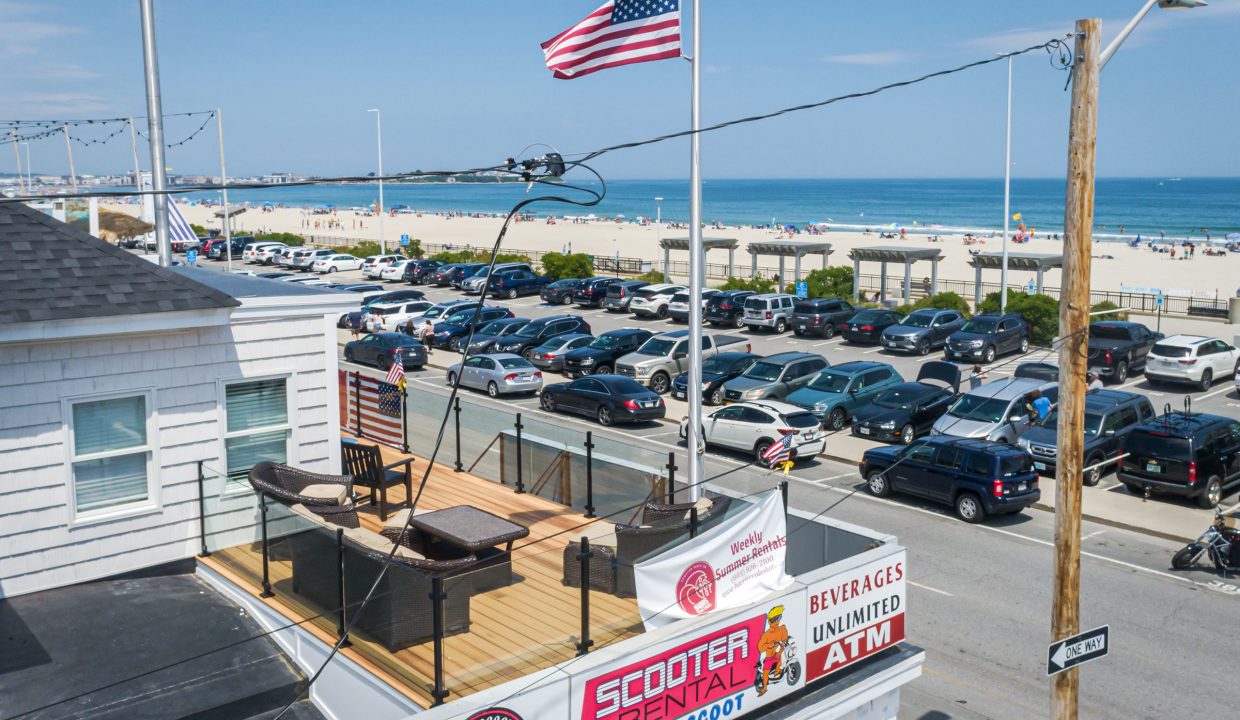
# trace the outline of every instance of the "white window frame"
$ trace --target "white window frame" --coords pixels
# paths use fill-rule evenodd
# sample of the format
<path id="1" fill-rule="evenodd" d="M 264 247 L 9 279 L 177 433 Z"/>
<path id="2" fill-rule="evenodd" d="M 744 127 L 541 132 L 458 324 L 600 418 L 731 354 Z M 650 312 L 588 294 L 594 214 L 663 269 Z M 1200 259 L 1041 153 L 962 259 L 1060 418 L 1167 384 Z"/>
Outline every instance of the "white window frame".
<path id="1" fill-rule="evenodd" d="M 217 379 L 219 443 L 220 470 L 224 475 L 225 495 L 249 494 L 252 490 L 248 484 L 230 482 L 227 477 L 228 471 L 227 440 L 234 438 L 282 430 L 286 431 L 286 456 L 288 465 L 296 466 L 298 462 L 297 451 L 299 444 L 296 440 L 297 426 L 293 421 L 296 416 L 296 402 L 297 388 L 294 381 L 295 373 L 290 371 L 251 376 L 237 376 Z M 227 390 L 229 386 L 244 383 L 259 382 L 269 380 L 285 380 L 286 422 L 281 425 L 265 426 L 261 428 L 229 432 L 227 421 Z"/>
<path id="2" fill-rule="evenodd" d="M 161 487 L 155 473 L 159 466 L 158 426 L 155 388 L 151 386 L 120 391 L 67 397 L 61 400 L 64 430 L 65 464 L 65 482 L 69 512 L 68 524 L 70 528 L 91 525 L 117 519 L 162 512 Z M 146 444 L 117 450 L 77 455 L 75 449 L 75 437 L 73 423 L 73 409 L 77 404 L 135 397 L 144 398 L 146 414 Z M 81 462 L 136 454 L 146 452 L 147 498 L 123 505 L 79 512 L 77 508 L 75 465 Z"/>

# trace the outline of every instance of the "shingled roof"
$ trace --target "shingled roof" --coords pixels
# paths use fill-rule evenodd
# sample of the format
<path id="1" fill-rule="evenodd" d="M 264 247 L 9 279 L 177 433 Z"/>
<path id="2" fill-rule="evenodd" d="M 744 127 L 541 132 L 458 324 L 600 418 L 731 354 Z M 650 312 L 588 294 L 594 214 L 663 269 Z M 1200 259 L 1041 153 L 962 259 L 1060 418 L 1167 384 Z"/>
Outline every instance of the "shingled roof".
<path id="1" fill-rule="evenodd" d="M 0 202 L 0 324 L 123 316 L 176 311 L 221 309 L 240 305 L 229 295 L 166 269 L 57 220 L 20 202 Z"/>

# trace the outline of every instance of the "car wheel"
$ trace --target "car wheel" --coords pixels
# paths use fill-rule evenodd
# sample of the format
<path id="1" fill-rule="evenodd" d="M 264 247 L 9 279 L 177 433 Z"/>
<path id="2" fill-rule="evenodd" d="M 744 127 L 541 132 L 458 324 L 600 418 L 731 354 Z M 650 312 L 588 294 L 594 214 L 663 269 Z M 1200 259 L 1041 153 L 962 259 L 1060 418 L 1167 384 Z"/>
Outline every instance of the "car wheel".
<path id="1" fill-rule="evenodd" d="M 507 292 L 506 297 L 511 300 L 512 299 L 516 299 L 518 295 L 515 288 L 510 288 Z"/>
<path id="2" fill-rule="evenodd" d="M 822 336 L 827 339 L 833 338 L 835 334 L 835 328 L 834 324 L 828 323 L 823 329 Z"/>
<path id="3" fill-rule="evenodd" d="M 499 395 L 499 389 L 497 383 L 493 381 L 488 383 L 487 390 L 489 396 L 496 399 Z"/>
<path id="4" fill-rule="evenodd" d="M 668 309 L 666 305 L 659 307 L 655 314 L 656 318 L 662 320 L 667 318 L 668 314 Z"/>
<path id="5" fill-rule="evenodd" d="M 920 355 L 924 356 L 929 354 L 930 350 L 930 344 L 927 339 L 919 340 L 916 346 L 916 352 Z"/>
<path id="6" fill-rule="evenodd" d="M 1198 384 L 1201 391 L 1205 391 L 1209 390 L 1212 384 L 1212 371 L 1208 368 L 1203 371 L 1200 381 Z"/>
<path id="7" fill-rule="evenodd" d="M 591 374 L 599 375 L 600 374 L 612 374 L 612 368 L 607 365 L 601 365 L 595 368 Z"/>
<path id="8" fill-rule="evenodd" d="M 724 394 L 721 385 L 712 392 L 709 398 L 712 405 L 722 405 L 724 401 Z"/>
<path id="9" fill-rule="evenodd" d="M 1207 481 L 1204 491 L 1197 498 L 1199 506 L 1203 508 L 1212 508 L 1218 505 L 1222 499 L 1222 482 L 1220 478 L 1216 476 L 1211 476 Z"/>
<path id="10" fill-rule="evenodd" d="M 907 445 L 911 443 L 916 437 L 916 433 L 914 428 L 911 424 L 907 424 L 900 430 L 900 440 L 902 444 Z"/>
<path id="11" fill-rule="evenodd" d="M 1128 362 L 1121 360 L 1115 369 L 1113 377 L 1116 383 L 1123 383 L 1127 379 L 1129 371 Z"/>
<path id="12" fill-rule="evenodd" d="M 447 376 L 447 385 L 452 386 L 456 385 L 456 374 L 450 371 Z"/>
<path id="13" fill-rule="evenodd" d="M 327 273 L 329 274 L 333 273 L 337 271 L 337 267 L 333 265 L 327 268 Z"/>
<path id="14" fill-rule="evenodd" d="M 531 359 L 534 353 L 534 349 L 530 348 L 522 352 L 522 357 L 528 362 L 532 363 Z"/>
<path id="15" fill-rule="evenodd" d="M 570 296 L 564 296 L 561 301 L 561 304 L 566 305 L 572 304 L 572 297 Z"/>
<path id="16" fill-rule="evenodd" d="M 1103 459 L 1098 456 L 1091 456 L 1085 463 L 1085 468 L 1092 468 L 1085 471 L 1083 479 L 1083 484 L 1090 487 L 1097 486 L 1101 479 L 1103 472 L 1103 467 L 1092 467 L 1101 463 Z"/>
<path id="17" fill-rule="evenodd" d="M 344 352 L 344 359 L 349 362 L 355 362 L 353 350 L 347 347 Z"/>
<path id="18" fill-rule="evenodd" d="M 1020 344 L 1020 353 L 1023 354 L 1027 353 L 1029 349 L 1029 341 L 1028 337 L 1022 337 Z"/>
<path id="19" fill-rule="evenodd" d="M 994 346 L 990 346 L 985 349 L 983 356 L 983 363 L 988 364 L 994 362 L 996 355 L 996 350 Z"/>
<path id="20" fill-rule="evenodd" d="M 463 339 L 459 337 L 453 337 L 449 342 L 449 348 L 454 352 L 458 352 L 462 349 Z"/>
<path id="21" fill-rule="evenodd" d="M 786 322 L 782 317 L 776 320 L 774 327 L 774 331 L 781 334 L 787 330 Z"/>
<path id="22" fill-rule="evenodd" d="M 611 410 L 604 406 L 600 406 L 597 412 L 597 419 L 600 424 L 604 426 L 611 426 L 615 422 Z"/>
<path id="23" fill-rule="evenodd" d="M 764 439 L 755 443 L 754 452 L 755 461 L 759 464 L 765 463 L 764 455 L 773 443 L 770 440 Z"/>
<path id="24" fill-rule="evenodd" d="M 794 326 L 793 331 L 795 336 L 800 337 L 804 335 L 805 333 L 803 326 Z"/>
<path id="25" fill-rule="evenodd" d="M 879 497 L 888 497 L 891 493 L 891 488 L 883 472 L 879 470 L 874 470 L 867 476 L 867 488 L 872 495 Z"/>
<path id="26" fill-rule="evenodd" d="M 383 355 L 379 355 L 376 363 L 379 369 L 385 371 L 389 368 L 391 363 L 387 356 Z"/>
<path id="27" fill-rule="evenodd" d="M 733 321 L 733 327 L 736 329 L 743 329 L 745 326 L 742 314 L 737 314 Z"/>
<path id="28" fill-rule="evenodd" d="M 837 407 L 830 412 L 827 418 L 827 426 L 832 430 L 837 431 L 843 428 L 847 419 L 847 413 L 843 408 Z"/>
<path id="29" fill-rule="evenodd" d="M 552 412 L 556 412 L 556 402 L 553 396 L 544 392 L 540 398 L 540 405 L 545 411 Z"/>
<path id="30" fill-rule="evenodd" d="M 670 384 L 670 380 L 667 374 L 662 372 L 658 372 L 651 378 L 650 385 L 651 390 L 660 395 L 666 393 Z"/>
<path id="31" fill-rule="evenodd" d="M 968 523 L 977 523 L 984 519 L 985 515 L 985 509 L 977 495 L 970 492 L 961 493 L 956 499 L 955 504 L 956 513 L 960 519 Z"/>

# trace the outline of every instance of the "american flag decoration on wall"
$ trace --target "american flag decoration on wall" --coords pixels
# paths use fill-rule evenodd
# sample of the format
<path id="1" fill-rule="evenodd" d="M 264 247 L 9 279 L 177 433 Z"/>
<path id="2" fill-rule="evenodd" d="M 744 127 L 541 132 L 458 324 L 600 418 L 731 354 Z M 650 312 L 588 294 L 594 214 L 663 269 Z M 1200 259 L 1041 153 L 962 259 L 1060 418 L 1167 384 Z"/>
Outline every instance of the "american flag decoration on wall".
<path id="1" fill-rule="evenodd" d="M 603 69 L 624 65 L 680 57 L 681 51 L 679 0 L 611 0 L 572 27 L 542 44 L 546 65 L 557 79 L 570 79 L 584 76 Z"/>
<path id="2" fill-rule="evenodd" d="M 341 385 L 347 390 L 342 393 L 341 418 L 342 429 L 393 447 L 404 447 L 404 433 L 402 424 L 403 394 L 399 385 L 356 373 L 341 372 Z"/>

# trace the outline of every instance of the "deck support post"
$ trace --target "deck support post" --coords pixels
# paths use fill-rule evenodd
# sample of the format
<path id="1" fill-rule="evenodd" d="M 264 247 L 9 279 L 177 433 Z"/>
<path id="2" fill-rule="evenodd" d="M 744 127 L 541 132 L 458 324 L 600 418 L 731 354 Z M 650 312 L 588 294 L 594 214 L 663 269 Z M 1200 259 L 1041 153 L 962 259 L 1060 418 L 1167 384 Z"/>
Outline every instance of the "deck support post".
<path id="1" fill-rule="evenodd" d="M 677 468 L 675 461 L 675 457 L 674 452 L 669 451 L 668 456 L 668 462 L 666 467 L 668 472 L 668 481 L 666 493 L 668 503 L 675 503 L 675 472 Z"/>
<path id="2" fill-rule="evenodd" d="M 199 460 L 197 464 L 198 501 L 200 514 L 199 522 L 200 528 L 200 550 L 199 557 L 209 557 L 211 554 L 208 548 L 207 537 L 206 519 L 205 496 L 205 488 L 204 465 L 203 461 Z"/>
<path id="3" fill-rule="evenodd" d="M 517 473 L 515 489 L 516 493 L 521 494 L 525 492 L 523 480 L 523 467 L 522 434 L 523 426 L 521 417 L 521 413 L 517 413 L 515 419 L 514 425 L 516 437 L 516 459 Z"/>
<path id="4" fill-rule="evenodd" d="M 454 400 L 455 445 L 456 456 L 454 468 L 455 472 L 463 472 L 461 450 L 460 419 L 461 411 L 460 399 L 458 395 Z"/>
<path id="5" fill-rule="evenodd" d="M 697 536 L 699 528 L 699 517 L 696 504 L 690 508 L 689 515 L 689 534 L 690 538 L 694 538 Z"/>
<path id="6" fill-rule="evenodd" d="M 590 568 L 593 551 L 591 550 L 588 537 L 582 536 L 580 542 L 580 551 L 577 556 L 580 563 L 581 583 L 581 629 L 580 638 L 577 644 L 577 655 L 581 656 L 587 654 L 594 643 L 590 636 Z"/>
<path id="7" fill-rule="evenodd" d="M 344 528 L 337 528 L 336 533 L 337 561 L 337 583 L 339 608 L 338 613 L 338 625 L 337 630 L 341 647 L 348 647 L 352 644 L 347 637 L 347 602 L 345 576 Z"/>
<path id="8" fill-rule="evenodd" d="M 267 504 L 265 492 L 260 492 L 261 530 L 262 556 L 262 592 L 259 597 L 266 598 L 274 597 L 270 582 L 269 571 L 269 546 L 267 520 Z"/>
<path id="9" fill-rule="evenodd" d="M 592 431 L 587 431 L 584 446 L 586 450 L 586 489 L 585 518 L 592 519 L 596 517 L 593 496 L 593 454 L 594 444 L 592 441 Z"/>

